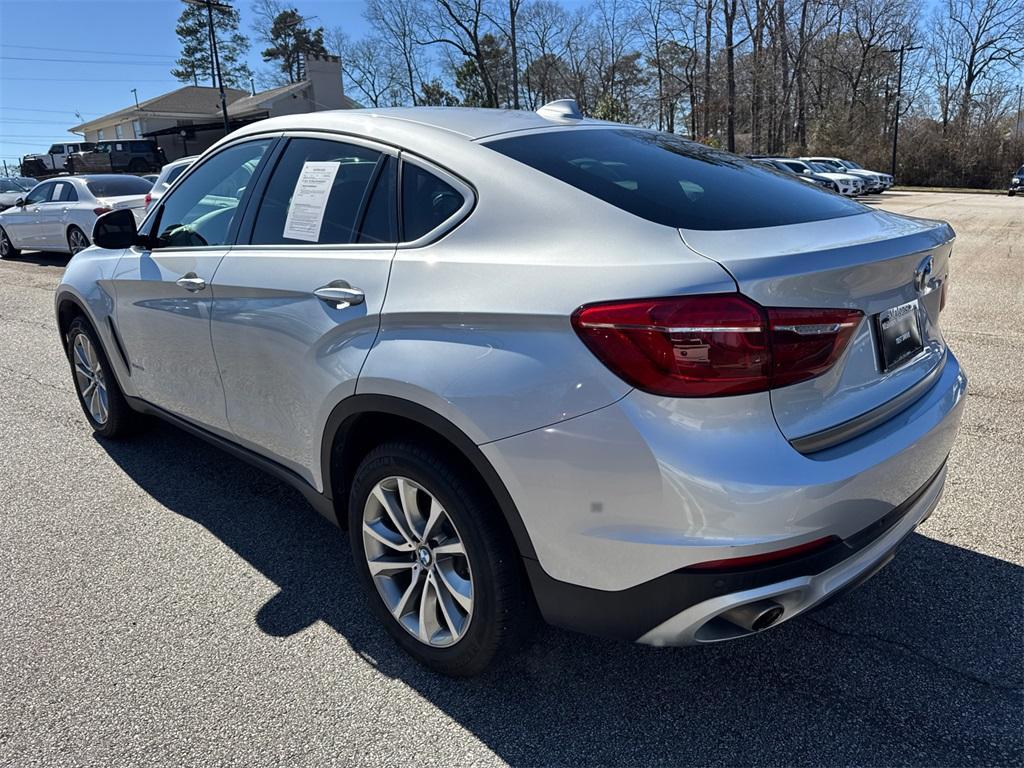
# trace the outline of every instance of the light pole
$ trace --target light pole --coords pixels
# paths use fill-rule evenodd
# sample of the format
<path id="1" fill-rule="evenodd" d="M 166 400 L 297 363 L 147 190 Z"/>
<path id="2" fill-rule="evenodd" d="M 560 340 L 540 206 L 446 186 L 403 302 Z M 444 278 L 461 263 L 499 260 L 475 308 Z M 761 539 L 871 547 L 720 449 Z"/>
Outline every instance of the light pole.
<path id="1" fill-rule="evenodd" d="M 218 55 L 213 12 L 214 8 L 228 11 L 233 10 L 231 6 L 225 3 L 216 2 L 216 0 L 182 0 L 186 3 L 205 7 L 207 11 L 210 38 L 211 54 L 216 82 L 219 92 L 225 136 L 229 131 L 229 122 L 223 78 Z"/>
<path id="2" fill-rule="evenodd" d="M 903 71 L 905 52 L 917 50 L 923 46 L 908 46 L 904 44 L 897 49 L 891 49 L 884 52 L 890 53 L 899 53 L 898 77 L 894 122 L 891 168 L 891 174 L 895 180 L 896 175 L 897 157 L 899 123 L 901 107 L 901 96 Z"/>

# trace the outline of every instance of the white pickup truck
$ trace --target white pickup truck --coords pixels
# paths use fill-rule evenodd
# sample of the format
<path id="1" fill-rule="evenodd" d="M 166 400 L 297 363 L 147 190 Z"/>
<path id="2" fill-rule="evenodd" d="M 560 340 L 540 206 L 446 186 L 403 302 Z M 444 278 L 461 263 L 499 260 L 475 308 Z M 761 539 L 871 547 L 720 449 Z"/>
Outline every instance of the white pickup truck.
<path id="1" fill-rule="evenodd" d="M 22 167 L 39 165 L 37 172 L 53 171 L 58 172 L 65 170 L 67 159 L 73 154 L 95 150 L 96 144 L 92 142 L 75 142 L 73 143 L 58 143 L 51 146 L 46 154 L 30 154 L 22 158 Z"/>

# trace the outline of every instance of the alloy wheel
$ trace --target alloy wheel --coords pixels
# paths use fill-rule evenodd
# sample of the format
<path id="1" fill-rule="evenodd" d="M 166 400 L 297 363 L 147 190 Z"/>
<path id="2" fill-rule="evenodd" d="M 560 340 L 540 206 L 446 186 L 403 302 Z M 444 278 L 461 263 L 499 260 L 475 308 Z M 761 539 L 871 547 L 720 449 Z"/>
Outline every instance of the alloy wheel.
<path id="1" fill-rule="evenodd" d="M 402 627 L 421 642 L 432 647 L 446 647 L 455 644 L 467 631 L 473 614 L 474 588 L 472 573 L 463 541 L 450 517 L 436 498 L 422 486 L 405 477 L 394 476 L 383 479 L 374 486 L 365 504 L 362 525 L 363 547 L 369 572 L 378 592 L 391 614 Z"/>
<path id="2" fill-rule="evenodd" d="M 77 229 L 72 229 L 69 234 L 69 246 L 73 255 L 90 246 L 83 232 Z"/>
<path id="3" fill-rule="evenodd" d="M 109 404 L 104 372 L 92 343 L 85 334 L 79 333 L 75 338 L 73 344 L 73 360 L 76 383 L 80 394 L 93 420 L 101 426 L 105 424 L 109 415 Z"/>

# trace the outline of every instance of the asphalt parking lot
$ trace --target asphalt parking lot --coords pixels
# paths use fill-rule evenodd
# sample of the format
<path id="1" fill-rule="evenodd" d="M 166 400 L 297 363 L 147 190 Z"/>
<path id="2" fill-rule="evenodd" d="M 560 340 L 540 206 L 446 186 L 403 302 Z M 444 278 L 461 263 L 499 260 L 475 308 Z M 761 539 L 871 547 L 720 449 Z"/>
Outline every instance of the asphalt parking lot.
<path id="1" fill-rule="evenodd" d="M 1024 514 L 1024 277 L 1024 198 L 891 192 L 872 204 L 894 211 L 949 220 L 959 234 L 943 330 L 972 378 L 968 405 L 941 506 L 879 576 L 832 607 L 742 642 L 702 648 L 657 650 L 547 629 L 520 655 L 476 681 L 457 682 L 430 674 L 400 653 L 368 613 L 356 588 L 345 537 L 310 509 L 295 491 L 173 428 L 158 425 L 133 443 L 96 441 L 81 414 L 57 339 L 51 299 L 67 256 L 33 253 L 0 263 L 0 557 L 0 764 L 7 766 L 110 765 L 724 765 L 1020 765 L 1024 760 Z"/>

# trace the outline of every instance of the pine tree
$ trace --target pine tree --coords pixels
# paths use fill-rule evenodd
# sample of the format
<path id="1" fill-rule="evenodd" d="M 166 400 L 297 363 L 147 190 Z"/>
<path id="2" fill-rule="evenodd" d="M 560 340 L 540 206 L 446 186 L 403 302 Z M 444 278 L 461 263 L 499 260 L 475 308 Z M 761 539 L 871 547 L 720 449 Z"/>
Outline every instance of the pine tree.
<path id="1" fill-rule="evenodd" d="M 175 30 L 181 45 L 181 52 L 171 73 L 178 81 L 196 85 L 208 81 L 212 86 L 216 87 L 210 44 L 207 12 L 206 7 L 188 4 L 180 16 Z M 239 12 L 235 9 L 221 9 L 214 5 L 213 13 L 219 59 L 225 87 L 248 88 L 252 72 L 245 61 L 250 46 L 248 38 L 239 31 Z"/>
<path id="2" fill-rule="evenodd" d="M 327 52 L 324 42 L 324 28 L 311 29 L 295 8 L 280 12 L 274 19 L 272 26 L 265 38 L 270 42 L 270 46 L 262 52 L 263 60 L 267 62 L 276 61 L 291 84 L 301 79 L 300 56 L 309 54 L 326 56 Z"/>

